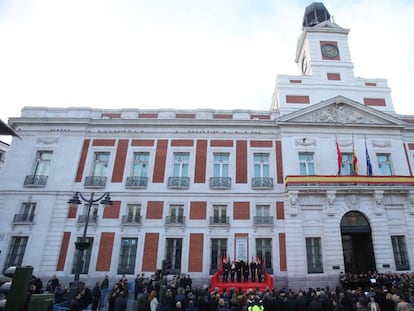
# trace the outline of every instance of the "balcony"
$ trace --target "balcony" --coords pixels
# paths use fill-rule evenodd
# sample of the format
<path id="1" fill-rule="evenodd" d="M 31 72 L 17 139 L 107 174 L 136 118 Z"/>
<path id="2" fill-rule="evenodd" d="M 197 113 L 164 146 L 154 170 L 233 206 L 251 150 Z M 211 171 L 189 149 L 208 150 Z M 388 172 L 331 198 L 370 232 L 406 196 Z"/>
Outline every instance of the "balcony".
<path id="1" fill-rule="evenodd" d="M 126 180 L 126 185 L 124 185 L 128 188 L 146 188 L 148 183 L 148 177 L 136 176 L 128 176 Z"/>
<path id="2" fill-rule="evenodd" d="M 188 189 L 189 187 L 189 177 L 169 177 L 168 180 L 168 188 L 173 189 Z"/>
<path id="3" fill-rule="evenodd" d="M 123 215 L 125 216 L 122 216 L 121 224 L 124 225 L 140 225 L 141 223 L 141 216 Z"/>
<path id="4" fill-rule="evenodd" d="M 106 184 L 107 178 L 108 177 L 102 176 L 86 176 L 84 186 L 90 188 L 104 188 Z"/>
<path id="5" fill-rule="evenodd" d="M 253 220 L 254 224 L 255 225 L 259 225 L 266 226 L 270 225 L 271 227 L 274 223 L 274 217 L 272 216 L 254 216 Z"/>
<path id="6" fill-rule="evenodd" d="M 361 191 L 361 188 L 374 190 L 379 187 L 381 188 L 394 189 L 408 188 L 414 186 L 414 177 L 410 176 L 369 176 L 355 175 L 339 176 L 309 175 L 300 176 L 298 175 L 285 176 L 285 184 L 288 189 L 299 189 L 306 188 L 307 190 L 312 189 L 316 190 L 321 189 L 352 188 L 357 188 Z"/>
<path id="7" fill-rule="evenodd" d="M 231 178 L 229 177 L 211 177 L 210 180 L 210 189 L 230 189 L 231 187 Z"/>
<path id="8" fill-rule="evenodd" d="M 273 178 L 269 177 L 256 177 L 252 178 L 252 188 L 256 190 L 262 190 L 273 189 Z"/>
<path id="9" fill-rule="evenodd" d="M 13 224 L 28 224 L 33 223 L 34 215 L 35 214 L 15 214 L 13 220 Z"/>
<path id="10" fill-rule="evenodd" d="M 99 215 L 94 214 L 93 215 L 89 215 L 89 219 L 88 223 L 97 224 L 98 216 Z M 77 221 L 78 224 L 82 224 L 86 223 L 87 215 L 79 215 Z"/>
<path id="11" fill-rule="evenodd" d="M 41 187 L 45 186 L 47 181 L 48 177 L 47 175 L 28 175 L 25 177 L 24 186 L 37 187 Z"/>
<path id="12" fill-rule="evenodd" d="M 213 216 L 209 218 L 209 225 L 212 226 L 229 226 L 230 224 L 230 217 L 215 217 Z"/>
<path id="13" fill-rule="evenodd" d="M 183 216 L 167 216 L 165 222 L 166 225 L 184 225 L 185 223 L 185 217 Z"/>

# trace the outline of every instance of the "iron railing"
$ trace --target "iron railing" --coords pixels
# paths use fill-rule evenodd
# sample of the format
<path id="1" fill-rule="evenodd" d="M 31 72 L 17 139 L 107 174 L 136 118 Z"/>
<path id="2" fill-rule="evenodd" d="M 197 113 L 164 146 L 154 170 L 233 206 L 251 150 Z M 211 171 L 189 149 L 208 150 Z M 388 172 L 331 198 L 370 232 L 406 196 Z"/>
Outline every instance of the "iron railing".
<path id="1" fill-rule="evenodd" d="M 229 177 L 211 177 L 210 180 L 210 188 L 215 189 L 230 189 L 231 187 L 231 178 Z"/>
<path id="2" fill-rule="evenodd" d="M 48 177 L 47 175 L 28 175 L 25 177 L 24 186 L 39 186 L 37 187 L 45 186 L 47 181 Z"/>

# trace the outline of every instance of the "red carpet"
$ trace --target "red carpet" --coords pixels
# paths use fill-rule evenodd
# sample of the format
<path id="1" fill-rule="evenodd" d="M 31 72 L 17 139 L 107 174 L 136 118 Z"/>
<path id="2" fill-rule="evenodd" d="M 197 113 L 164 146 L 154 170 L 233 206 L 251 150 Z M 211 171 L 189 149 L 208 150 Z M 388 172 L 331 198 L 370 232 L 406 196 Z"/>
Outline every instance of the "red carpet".
<path id="1" fill-rule="evenodd" d="M 260 282 L 222 282 L 220 277 L 218 273 L 215 273 L 211 278 L 210 286 L 210 290 L 213 291 L 217 288 L 221 294 L 224 288 L 228 291 L 233 287 L 237 292 L 241 288 L 245 293 L 249 289 L 253 289 L 255 292 L 257 288 L 262 292 L 266 289 L 273 289 L 273 276 L 266 273 L 265 276 L 264 281 Z"/>

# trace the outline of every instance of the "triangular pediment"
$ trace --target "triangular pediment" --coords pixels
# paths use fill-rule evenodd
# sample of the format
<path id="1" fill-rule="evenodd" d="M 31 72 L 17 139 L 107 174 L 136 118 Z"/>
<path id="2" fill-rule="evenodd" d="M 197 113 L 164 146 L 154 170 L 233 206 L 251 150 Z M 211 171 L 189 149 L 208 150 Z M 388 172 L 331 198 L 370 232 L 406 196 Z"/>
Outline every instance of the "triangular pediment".
<path id="1" fill-rule="evenodd" d="M 304 124 L 308 123 L 335 125 L 366 125 L 395 126 L 406 126 L 405 122 L 392 115 L 382 112 L 342 96 L 338 96 L 333 98 L 326 100 L 308 107 L 283 116 L 277 119 L 277 122 L 281 124 L 297 124 L 299 123 Z"/>

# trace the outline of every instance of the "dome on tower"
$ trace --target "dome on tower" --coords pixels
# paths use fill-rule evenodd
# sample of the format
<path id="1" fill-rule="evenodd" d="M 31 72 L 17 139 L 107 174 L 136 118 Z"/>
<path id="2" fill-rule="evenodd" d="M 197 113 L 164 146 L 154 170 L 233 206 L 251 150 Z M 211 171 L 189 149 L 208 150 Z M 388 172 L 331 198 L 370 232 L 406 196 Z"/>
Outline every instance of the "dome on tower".
<path id="1" fill-rule="evenodd" d="M 331 20 L 330 19 L 330 15 L 328 11 L 322 2 L 313 2 L 313 3 L 306 7 L 305 12 L 303 19 L 303 27 L 312 27 L 322 22 Z"/>

